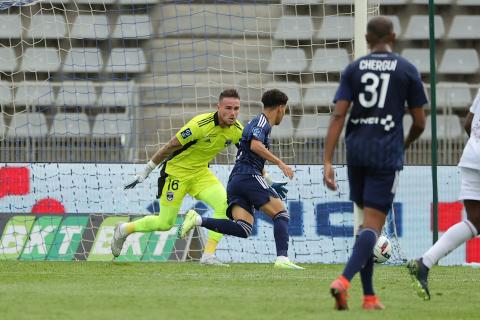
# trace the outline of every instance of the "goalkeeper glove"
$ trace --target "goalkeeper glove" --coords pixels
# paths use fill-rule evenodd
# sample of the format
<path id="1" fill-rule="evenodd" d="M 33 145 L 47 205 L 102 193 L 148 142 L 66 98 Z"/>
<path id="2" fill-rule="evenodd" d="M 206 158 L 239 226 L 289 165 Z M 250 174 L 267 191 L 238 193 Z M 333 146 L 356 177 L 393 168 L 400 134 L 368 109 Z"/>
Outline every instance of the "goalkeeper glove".
<path id="1" fill-rule="evenodd" d="M 137 184 L 143 182 L 154 169 L 155 169 L 157 165 L 151 160 L 150 160 L 145 167 L 143 171 L 143 172 L 136 174 L 132 181 L 131 181 L 125 185 L 124 189 L 130 189 L 134 188 Z"/>
<path id="2" fill-rule="evenodd" d="M 288 189 L 284 186 L 288 183 L 286 182 L 273 182 L 271 185 L 271 186 L 278 194 L 281 198 L 281 199 L 285 199 L 288 192 Z"/>
<path id="3" fill-rule="evenodd" d="M 281 199 L 285 199 L 288 192 L 288 189 L 284 186 L 288 183 L 286 182 L 274 182 L 266 172 L 264 173 L 264 177 L 268 185 L 272 187 L 277 193 L 281 198 Z"/>

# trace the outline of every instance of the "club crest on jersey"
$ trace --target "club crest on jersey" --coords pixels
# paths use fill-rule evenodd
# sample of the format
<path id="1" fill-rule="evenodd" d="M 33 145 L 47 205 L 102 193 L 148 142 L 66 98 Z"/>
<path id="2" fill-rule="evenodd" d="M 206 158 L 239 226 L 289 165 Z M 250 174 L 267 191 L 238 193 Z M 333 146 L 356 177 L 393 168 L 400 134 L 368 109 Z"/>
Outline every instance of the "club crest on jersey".
<path id="1" fill-rule="evenodd" d="M 225 145 L 225 147 L 230 146 L 232 144 L 232 140 L 226 140 Z"/>
<path id="2" fill-rule="evenodd" d="M 192 135 L 192 133 L 190 129 L 191 128 L 188 128 L 186 129 L 180 133 L 183 139 L 185 139 Z"/>
<path id="3" fill-rule="evenodd" d="M 174 198 L 174 193 L 172 191 L 168 191 L 166 194 L 166 198 L 168 201 L 172 201 Z"/>

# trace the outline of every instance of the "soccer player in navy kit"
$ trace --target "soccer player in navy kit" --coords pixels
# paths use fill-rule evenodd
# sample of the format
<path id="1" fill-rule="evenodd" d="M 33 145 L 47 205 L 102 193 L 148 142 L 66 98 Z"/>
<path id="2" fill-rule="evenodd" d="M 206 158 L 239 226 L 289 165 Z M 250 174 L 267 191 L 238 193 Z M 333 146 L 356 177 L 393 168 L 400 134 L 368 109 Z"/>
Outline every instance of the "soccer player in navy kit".
<path id="1" fill-rule="evenodd" d="M 428 102 L 419 73 L 412 64 L 391 51 L 395 36 L 392 23 L 389 19 L 380 16 L 368 21 L 366 38 L 371 53 L 351 63 L 342 74 L 339 87 L 334 100 L 336 104 L 331 119 L 326 139 L 324 154 L 324 182 L 329 189 L 336 190 L 335 176 L 332 161 L 334 150 L 344 124 L 348 109 L 352 106 L 346 129 L 347 162 L 350 198 L 363 212 L 364 220 L 359 229 L 352 253 L 341 275 L 330 285 L 330 291 L 335 300 L 335 309 L 340 310 L 348 309 L 347 299 L 350 282 L 356 273 L 360 272 L 364 296 L 362 308 L 369 310 L 385 309 L 373 291 L 373 249 L 384 224 L 387 215 L 392 205 L 399 172 L 403 167 L 404 150 L 423 132 L 425 125 L 425 115 L 422 107 Z M 406 104 L 414 121 L 404 142 L 402 122 Z"/>
<path id="2" fill-rule="evenodd" d="M 208 218 L 203 218 L 193 210 L 188 211 L 184 222 L 179 230 L 179 237 L 183 239 L 194 226 L 202 226 L 210 230 L 239 237 L 246 238 L 251 234 L 254 221 L 254 210 L 259 209 L 273 219 L 274 235 L 277 253 L 277 257 L 274 267 L 288 269 L 304 269 L 288 259 L 288 246 L 289 238 L 288 229 L 289 215 L 279 196 L 285 197 L 286 190 L 283 183 L 274 183 L 264 177 L 264 165 L 267 160 L 277 165 L 286 177 L 293 179 L 293 170 L 280 159 L 269 151 L 269 137 L 272 127 L 281 123 L 285 113 L 288 97 L 282 92 L 276 89 L 272 89 L 265 92 L 262 96 L 262 102 L 264 106 L 263 112 L 251 120 L 244 128 L 238 151 L 235 165 L 230 175 L 227 187 L 227 194 L 228 202 L 227 215 L 231 220 Z"/>

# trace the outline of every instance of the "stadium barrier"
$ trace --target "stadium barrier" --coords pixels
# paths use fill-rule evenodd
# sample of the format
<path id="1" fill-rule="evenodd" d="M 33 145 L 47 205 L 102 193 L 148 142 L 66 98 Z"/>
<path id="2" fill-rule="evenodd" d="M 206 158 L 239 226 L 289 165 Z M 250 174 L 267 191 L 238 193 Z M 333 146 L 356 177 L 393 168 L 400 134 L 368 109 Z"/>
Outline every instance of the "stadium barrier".
<path id="1" fill-rule="evenodd" d="M 132 190 L 123 190 L 123 184 L 142 166 L 131 164 L 52 164 L 1 164 L 0 172 L 0 259 L 39 260 L 70 260 L 111 261 L 110 242 L 116 222 L 125 221 L 158 211 L 158 202 L 155 198 L 156 180 L 153 176 Z M 341 263 L 346 261 L 353 243 L 353 205 L 348 199 L 348 186 L 345 167 L 338 165 L 336 173 L 339 188 L 337 192 L 327 191 L 322 182 L 322 165 L 295 165 L 296 176 L 288 185 L 289 191 L 286 203 L 291 216 L 290 231 L 291 237 L 290 254 L 296 261 L 306 263 Z M 394 218 L 390 217 L 386 233 L 391 237 L 398 237 L 402 257 L 416 257 L 431 245 L 431 168 L 427 166 L 408 166 L 401 174 L 394 206 Z M 175 227 L 167 232 L 140 233 L 130 236 L 118 261 L 157 261 L 198 259 L 203 244 L 204 230 L 190 236 L 186 242 L 177 239 Z M 261 214 L 257 214 L 253 235 L 248 240 L 226 236 L 220 243 L 217 255 L 223 260 L 231 262 L 271 262 L 274 258 L 275 249 L 271 222 Z M 458 168 L 441 166 L 438 171 L 439 183 L 439 231 L 443 232 L 464 217 L 463 203 L 457 201 L 460 180 Z M 480 262 L 479 243 L 477 238 L 464 244 L 441 262 L 447 265 Z M 211 208 L 187 196 L 182 206 L 181 214 L 194 207 L 202 215 L 212 215 Z M 211 169 L 223 182 L 227 181 L 231 166 L 215 165 Z M 272 176 L 280 180 L 280 172 L 271 167 Z M 177 226 L 182 220 L 180 215 L 177 221 Z"/>

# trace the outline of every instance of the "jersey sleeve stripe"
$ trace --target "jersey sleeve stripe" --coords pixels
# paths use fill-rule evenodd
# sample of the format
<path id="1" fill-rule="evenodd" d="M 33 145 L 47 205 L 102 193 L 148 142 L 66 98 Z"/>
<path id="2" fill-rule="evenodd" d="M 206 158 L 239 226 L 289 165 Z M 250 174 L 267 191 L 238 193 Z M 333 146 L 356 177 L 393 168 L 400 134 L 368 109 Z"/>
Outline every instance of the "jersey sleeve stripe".
<path id="1" fill-rule="evenodd" d="M 266 123 L 267 121 L 265 116 L 263 115 L 262 115 L 258 124 L 259 127 L 263 127 Z"/>

